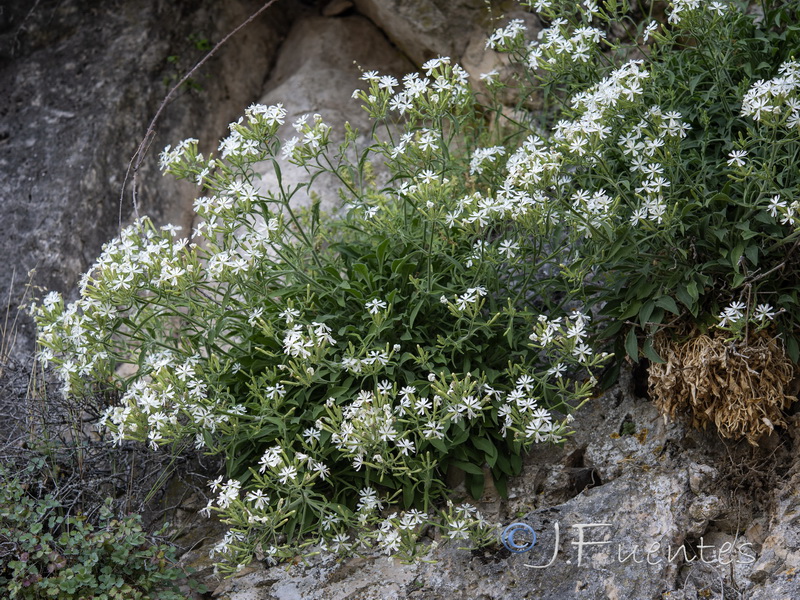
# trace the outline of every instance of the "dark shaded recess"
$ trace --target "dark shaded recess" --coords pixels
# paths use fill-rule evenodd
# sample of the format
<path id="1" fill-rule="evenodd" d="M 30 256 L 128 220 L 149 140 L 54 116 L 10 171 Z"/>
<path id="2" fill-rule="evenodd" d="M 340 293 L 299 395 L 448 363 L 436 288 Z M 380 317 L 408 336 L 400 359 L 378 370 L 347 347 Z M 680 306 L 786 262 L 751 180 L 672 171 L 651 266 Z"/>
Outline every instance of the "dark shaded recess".
<path id="1" fill-rule="evenodd" d="M 599 472 L 592 467 L 586 466 L 584 461 L 585 451 L 585 447 L 581 447 L 570 454 L 565 461 L 565 469 L 569 475 L 570 491 L 573 497 L 590 488 L 602 485 L 602 481 Z"/>
<path id="2" fill-rule="evenodd" d="M 648 388 L 649 367 L 650 363 L 648 359 L 643 358 L 634 365 L 632 372 L 632 378 L 633 390 L 636 397 L 649 400 L 650 396 Z"/>

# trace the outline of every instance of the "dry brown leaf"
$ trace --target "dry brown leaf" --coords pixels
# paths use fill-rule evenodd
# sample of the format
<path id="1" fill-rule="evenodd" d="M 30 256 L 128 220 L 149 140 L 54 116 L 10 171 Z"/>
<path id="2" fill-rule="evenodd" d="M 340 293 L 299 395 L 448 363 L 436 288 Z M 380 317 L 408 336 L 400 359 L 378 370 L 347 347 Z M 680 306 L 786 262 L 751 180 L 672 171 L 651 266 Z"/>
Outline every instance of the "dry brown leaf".
<path id="1" fill-rule="evenodd" d="M 796 367 L 786 355 L 780 341 L 762 332 L 749 337 L 749 341 L 729 341 L 720 336 L 696 335 L 683 342 L 676 342 L 663 333 L 656 336 L 653 347 L 666 362 L 659 364 L 651 363 L 648 384 L 651 395 L 663 413 L 672 417 L 686 413 L 690 415 L 693 426 L 705 429 L 712 422 L 723 437 L 738 438 L 744 437 L 754 446 L 760 436 L 786 424 L 784 412 L 798 398 L 785 392 L 795 377 Z"/>

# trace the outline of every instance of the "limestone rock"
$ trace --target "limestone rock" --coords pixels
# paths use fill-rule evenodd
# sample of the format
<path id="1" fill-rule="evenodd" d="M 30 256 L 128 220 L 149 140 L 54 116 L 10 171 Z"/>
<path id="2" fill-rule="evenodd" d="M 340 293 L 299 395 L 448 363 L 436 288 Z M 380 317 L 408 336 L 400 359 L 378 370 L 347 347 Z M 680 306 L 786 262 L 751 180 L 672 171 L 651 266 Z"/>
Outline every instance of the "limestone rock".
<path id="1" fill-rule="evenodd" d="M 221 600 L 387 598 L 444 598 L 455 600 L 479 598 L 510 600 L 523 594 L 544 599 L 578 598 L 654 598 L 676 577 L 677 567 L 668 561 L 667 552 L 676 553 L 683 542 L 674 509 L 685 502 L 689 492 L 686 478 L 674 478 L 671 473 L 654 471 L 642 479 L 629 474 L 607 485 L 592 489 L 557 507 L 539 509 L 519 519 L 533 526 L 539 536 L 536 545 L 527 554 L 511 555 L 502 546 L 473 552 L 449 548 L 435 553 L 436 564 L 401 565 L 384 558 L 353 559 L 337 565 L 331 558 L 314 559 L 306 566 L 261 568 L 225 582 L 214 593 Z"/>
<path id="2" fill-rule="evenodd" d="M 356 7 L 386 33 L 390 40 L 418 65 L 435 56 L 449 56 L 457 61 L 463 55 L 470 37 L 474 30 L 488 32 L 490 18 L 485 0 L 355 0 Z M 494 0 L 490 3 L 497 17 L 502 13 L 503 3 L 498 0 Z"/>
<path id="3" fill-rule="evenodd" d="M 335 18 L 308 16 L 297 21 L 290 31 L 268 80 L 260 102 L 267 104 L 283 103 L 287 111 L 286 123 L 278 134 L 285 139 L 297 135 L 291 124 L 299 117 L 309 114 L 320 114 L 326 124 L 332 127 L 332 145 L 334 149 L 343 139 L 345 121 L 359 129 L 362 135 L 359 141 L 362 148 L 370 142 L 369 133 L 370 123 L 352 95 L 355 89 L 363 86 L 360 68 L 400 76 L 413 69 L 412 65 L 389 44 L 379 30 L 363 16 L 350 16 Z M 339 205 L 338 191 L 342 184 L 334 177 L 326 174 L 316 179 L 312 191 L 320 196 L 324 212 L 334 212 Z M 304 168 L 282 161 L 281 174 L 284 187 L 307 182 L 310 176 Z M 277 189 L 278 179 L 268 163 L 258 169 L 262 177 L 262 190 Z M 310 205 L 308 190 L 303 190 L 292 200 L 300 205 Z"/>
<path id="4" fill-rule="evenodd" d="M 776 506 L 766 539 L 764 540 L 759 559 L 753 566 L 752 580 L 763 585 L 752 596 L 752 600 L 764 600 L 778 598 L 800 598 L 800 492 L 800 463 L 798 463 L 791 478 L 774 491 Z"/>
<path id="5" fill-rule="evenodd" d="M 709 492 L 713 484 L 715 478 L 718 474 L 717 470 L 708 465 L 693 463 L 689 465 L 689 481 L 692 492 L 699 495 Z"/>
<path id="6" fill-rule="evenodd" d="M 332 17 L 339 16 L 353 9 L 354 5 L 351 0 L 332 0 L 322 8 L 321 14 L 326 17 Z"/>

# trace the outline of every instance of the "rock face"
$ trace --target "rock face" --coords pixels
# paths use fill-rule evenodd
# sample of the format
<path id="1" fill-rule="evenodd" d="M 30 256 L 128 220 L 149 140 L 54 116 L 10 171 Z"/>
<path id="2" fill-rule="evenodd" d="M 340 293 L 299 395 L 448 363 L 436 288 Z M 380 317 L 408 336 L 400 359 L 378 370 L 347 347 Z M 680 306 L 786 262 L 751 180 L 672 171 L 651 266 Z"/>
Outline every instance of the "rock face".
<path id="1" fill-rule="evenodd" d="M 449 56 L 454 59 L 461 59 L 470 37 L 476 30 L 486 33 L 490 25 L 490 15 L 487 6 L 495 12 L 494 16 L 501 16 L 504 6 L 510 2 L 476 0 L 355 0 L 356 7 L 382 29 L 391 41 L 418 65 L 435 56 Z"/>
<path id="2" fill-rule="evenodd" d="M 209 42 L 215 42 L 262 5 L 254 0 L 175 2 L 154 0 L 102 3 L 79 0 L 29 2 L 19 0 L 0 7 L 0 161 L 0 254 L 6 267 L 0 277 L 0 299 L 9 303 L 12 318 L 23 299 L 29 270 L 37 268 L 32 283 L 47 289 L 72 290 L 79 275 L 93 263 L 101 248 L 132 215 L 131 195 L 126 193 L 120 207 L 120 193 L 128 164 L 169 87 L 204 55 Z M 282 11 L 270 10 L 229 43 L 193 80 L 195 90 L 183 89 L 161 119 L 152 148 L 137 177 L 139 212 L 160 221 L 186 224 L 193 189 L 159 176 L 156 156 L 163 146 L 191 136 L 216 141 L 224 132 L 227 124 L 258 96 L 288 21 Z M 32 350 L 32 325 L 24 318 L 19 321 L 18 350 Z"/>

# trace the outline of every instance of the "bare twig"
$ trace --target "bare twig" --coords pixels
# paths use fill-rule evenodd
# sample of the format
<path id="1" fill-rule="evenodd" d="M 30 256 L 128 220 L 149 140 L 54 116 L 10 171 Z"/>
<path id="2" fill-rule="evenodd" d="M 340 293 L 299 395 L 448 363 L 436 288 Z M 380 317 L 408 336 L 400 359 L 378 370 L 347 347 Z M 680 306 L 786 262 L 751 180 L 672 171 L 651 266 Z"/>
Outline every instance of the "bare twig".
<path id="1" fill-rule="evenodd" d="M 140 218 L 136 196 L 136 180 L 139 168 L 147 153 L 154 137 L 156 124 L 175 93 L 186 83 L 200 67 L 204 64 L 231 38 L 254 20 L 268 8 L 277 2 L 277 0 L 269 0 L 262 7 L 252 14 L 243 22 L 224 37 L 190 70 L 174 85 L 165 97 L 160 105 L 136 151 L 131 158 L 125 174 L 121 190 L 119 204 L 119 228 L 122 229 L 122 211 L 125 190 L 129 179 L 132 174 L 132 184 L 131 189 L 134 213 L 134 218 Z"/>

